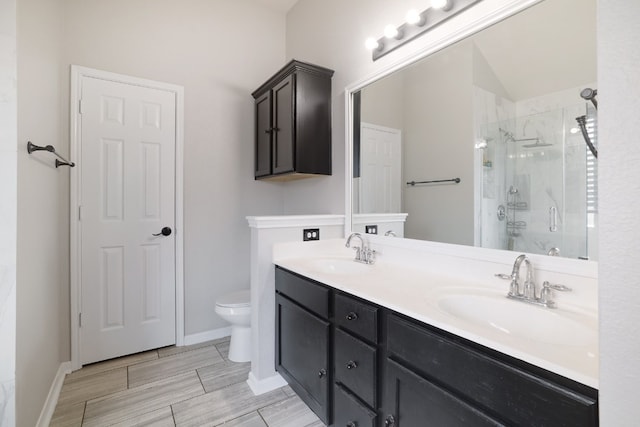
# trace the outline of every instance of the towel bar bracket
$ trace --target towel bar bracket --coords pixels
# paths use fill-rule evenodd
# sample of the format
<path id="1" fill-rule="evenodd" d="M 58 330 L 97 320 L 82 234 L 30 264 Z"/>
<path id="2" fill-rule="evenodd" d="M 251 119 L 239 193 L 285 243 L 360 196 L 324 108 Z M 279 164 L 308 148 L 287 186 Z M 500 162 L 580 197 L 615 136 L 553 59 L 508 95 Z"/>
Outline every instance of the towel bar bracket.
<path id="1" fill-rule="evenodd" d="M 36 151 L 46 151 L 51 153 L 58 157 L 61 160 L 55 159 L 55 167 L 64 166 L 75 167 L 75 162 L 70 162 L 58 154 L 55 149 L 52 145 L 42 146 L 34 145 L 31 141 L 27 141 L 27 153 L 31 154 Z"/>

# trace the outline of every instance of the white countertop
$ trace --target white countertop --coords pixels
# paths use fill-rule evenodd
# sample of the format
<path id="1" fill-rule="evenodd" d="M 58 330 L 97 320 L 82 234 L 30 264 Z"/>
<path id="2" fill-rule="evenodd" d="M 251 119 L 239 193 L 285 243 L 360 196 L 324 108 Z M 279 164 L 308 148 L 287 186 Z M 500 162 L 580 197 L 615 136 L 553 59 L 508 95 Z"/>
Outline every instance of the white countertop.
<path id="1" fill-rule="evenodd" d="M 477 279 L 439 272 L 427 265 L 406 265 L 379 259 L 373 266 L 355 263 L 353 268 L 349 263 L 354 259 L 351 250 L 310 252 L 296 251 L 294 246 L 288 244 L 285 250 L 274 249 L 274 263 L 284 268 L 329 286 L 390 309 L 415 319 L 594 388 L 598 388 L 598 345 L 597 312 L 583 306 L 572 306 L 563 300 L 556 309 L 549 309 L 507 299 L 508 282 L 498 281 L 484 274 Z M 515 320 L 513 330 L 509 331 L 478 321 L 471 321 L 452 314 L 442 308 L 441 301 L 451 295 L 461 296 L 468 294 L 489 298 L 500 307 L 504 307 L 508 312 L 522 313 L 522 317 Z M 559 316 L 577 326 L 574 331 L 570 328 L 565 331 L 546 330 L 527 318 L 527 313 L 540 314 L 529 310 L 548 310 L 550 316 Z M 346 268 L 333 271 L 328 267 L 333 263 Z M 528 336 L 519 336 L 518 331 L 525 329 Z"/>

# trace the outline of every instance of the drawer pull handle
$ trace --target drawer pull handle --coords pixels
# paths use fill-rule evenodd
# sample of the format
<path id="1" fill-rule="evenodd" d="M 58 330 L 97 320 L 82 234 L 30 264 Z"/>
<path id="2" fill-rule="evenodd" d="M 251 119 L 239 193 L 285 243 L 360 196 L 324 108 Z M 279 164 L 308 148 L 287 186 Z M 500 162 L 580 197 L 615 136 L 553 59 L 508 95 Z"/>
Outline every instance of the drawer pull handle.
<path id="1" fill-rule="evenodd" d="M 319 370 L 318 375 L 319 378 L 323 378 L 327 373 L 325 369 L 324 368 Z"/>
<path id="2" fill-rule="evenodd" d="M 346 427 L 357 427 L 358 425 L 356 421 L 351 421 L 346 424 Z"/>
<path id="3" fill-rule="evenodd" d="M 394 419 L 393 415 L 389 415 L 385 420 L 384 424 L 385 426 L 386 427 L 390 427 L 395 425 L 395 417 Z"/>
<path id="4" fill-rule="evenodd" d="M 351 321 L 352 320 L 357 320 L 358 318 L 358 314 L 354 312 L 351 312 L 346 315 L 346 319 Z"/>
<path id="5" fill-rule="evenodd" d="M 358 365 L 357 364 L 355 361 L 350 361 L 346 364 L 346 368 L 349 370 L 357 368 Z"/>

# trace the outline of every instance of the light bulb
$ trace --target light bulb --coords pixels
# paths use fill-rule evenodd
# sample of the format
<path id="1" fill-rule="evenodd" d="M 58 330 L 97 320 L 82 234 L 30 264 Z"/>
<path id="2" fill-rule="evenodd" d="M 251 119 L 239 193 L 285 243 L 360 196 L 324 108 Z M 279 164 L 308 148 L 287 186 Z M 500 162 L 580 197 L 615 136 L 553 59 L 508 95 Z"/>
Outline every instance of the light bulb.
<path id="1" fill-rule="evenodd" d="M 396 38 L 398 35 L 398 30 L 394 25 L 390 24 L 386 26 L 384 30 L 384 34 L 386 38 L 391 39 Z"/>
<path id="2" fill-rule="evenodd" d="M 377 40 L 375 38 L 371 37 L 370 37 L 366 39 L 365 43 L 365 47 L 369 50 L 374 50 L 379 48 L 379 44 Z"/>
<path id="3" fill-rule="evenodd" d="M 424 20 L 420 13 L 415 9 L 410 9 L 407 13 L 405 17 L 405 20 L 407 24 L 414 25 L 418 25 L 420 26 L 424 24 Z"/>
<path id="4" fill-rule="evenodd" d="M 431 7 L 434 9 L 441 9 L 445 11 L 447 11 L 451 9 L 452 5 L 452 0 L 431 0 Z"/>

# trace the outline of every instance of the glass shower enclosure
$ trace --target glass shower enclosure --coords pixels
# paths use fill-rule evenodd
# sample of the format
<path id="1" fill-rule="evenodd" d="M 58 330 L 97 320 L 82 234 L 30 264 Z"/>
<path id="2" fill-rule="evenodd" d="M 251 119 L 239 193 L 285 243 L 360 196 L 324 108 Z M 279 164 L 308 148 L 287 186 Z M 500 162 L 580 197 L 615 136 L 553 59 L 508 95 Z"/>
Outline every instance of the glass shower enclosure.
<path id="1" fill-rule="evenodd" d="M 489 123 L 476 123 L 476 175 L 480 184 L 476 186 L 476 246 L 583 259 L 597 259 L 595 239 L 597 219 L 597 162 L 587 147 L 576 123 L 576 117 L 587 115 L 587 125 L 592 141 L 596 142 L 596 111 L 586 103 L 569 107 L 557 108 L 519 116 L 512 111 L 511 117 Z"/>

